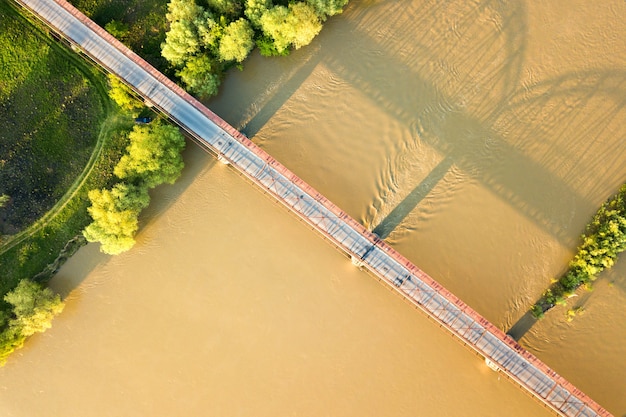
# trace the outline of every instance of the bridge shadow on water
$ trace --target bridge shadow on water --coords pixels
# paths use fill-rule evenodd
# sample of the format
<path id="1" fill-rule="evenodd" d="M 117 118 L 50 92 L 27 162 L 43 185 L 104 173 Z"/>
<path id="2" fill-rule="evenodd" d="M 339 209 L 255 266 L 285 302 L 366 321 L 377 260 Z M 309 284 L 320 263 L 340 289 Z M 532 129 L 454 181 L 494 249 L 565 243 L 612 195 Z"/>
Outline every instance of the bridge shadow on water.
<path id="1" fill-rule="evenodd" d="M 339 52 L 325 57 L 324 63 L 380 105 L 380 109 L 414 130 L 416 136 L 439 151 L 447 164 L 454 164 L 565 246 L 572 248 L 578 244 L 579 233 L 602 201 L 614 192 L 626 176 L 624 149 L 613 137 L 626 138 L 625 116 L 626 75 L 623 71 L 603 70 L 566 74 L 531 85 L 520 85 L 519 79 L 525 46 L 526 23 L 523 2 L 516 2 L 499 9 L 496 3 L 485 1 L 477 9 L 495 8 L 502 17 L 495 32 L 485 31 L 476 23 L 479 12 L 466 14 L 455 26 L 461 37 L 471 39 L 471 45 L 451 47 L 444 41 L 439 42 L 431 36 L 445 31 L 437 17 L 444 7 L 441 3 L 420 12 L 416 27 L 427 27 L 422 36 L 411 37 L 394 45 L 384 44 L 387 78 L 407 80 L 405 90 L 414 97 L 399 97 L 375 82 L 367 71 L 369 64 L 353 65 Z M 431 180 L 445 176 L 439 165 L 374 229 L 385 237 L 397 226 L 435 185 Z M 527 312 L 508 331 L 514 338 L 520 339 L 537 321 Z M 359 21 L 359 27 L 373 27 L 384 24 L 384 17 L 367 17 Z M 492 86 L 497 95 L 472 89 L 476 85 Z M 373 40 L 361 32 L 360 38 L 365 44 Z M 500 42 L 504 56 L 492 49 Z M 538 183 L 548 194 L 538 194 Z M 436 71 L 423 62 L 435 63 Z M 550 277 L 534 277 L 547 281 Z"/>
<path id="2" fill-rule="evenodd" d="M 281 84 L 287 91 L 272 96 L 243 127 L 248 134 L 254 135 L 292 95 L 320 62 L 379 105 L 381 110 L 404 124 L 419 138 L 436 149 L 458 167 L 566 246 L 576 246 L 578 233 L 569 232 L 570 226 L 581 227 L 598 204 L 590 195 L 598 193 L 597 175 L 607 167 L 620 167 L 615 161 L 625 154 L 619 148 L 601 150 L 603 135 L 616 134 L 624 135 L 624 128 L 616 126 L 624 110 L 624 74 L 616 71 L 569 74 L 530 86 L 520 85 L 519 80 L 525 47 L 526 23 L 524 2 L 516 2 L 503 5 L 494 1 L 483 1 L 476 7 L 453 5 L 459 9 L 468 8 L 451 24 L 445 15 L 451 6 L 439 2 L 407 12 L 416 18 L 410 31 L 402 27 L 402 18 L 397 24 L 387 22 L 388 13 L 407 13 L 406 8 L 415 7 L 412 3 L 396 2 L 385 15 L 370 12 L 373 6 L 363 8 L 351 7 L 345 12 L 348 17 L 337 30 L 341 36 L 350 36 L 349 41 L 338 43 L 323 43 L 296 72 Z M 608 196 L 617 187 L 624 170 L 602 174 L 608 178 L 618 178 L 603 185 L 602 194 Z M 375 39 L 370 35 L 371 27 L 383 27 L 395 35 L 387 39 Z M 402 95 L 385 85 L 395 80 L 403 80 Z M 536 184 L 547 184 L 551 198 L 537 192 Z M 571 211 L 576 207 L 575 219 L 562 215 Z M 387 65 L 380 69 L 381 52 Z M 376 48 L 376 55 L 360 54 Z M 492 21 L 493 29 L 479 22 Z M 544 147 L 543 152 L 535 151 L 538 146 Z"/>
<path id="3" fill-rule="evenodd" d="M 368 70 L 371 64 L 354 65 L 339 51 L 324 57 L 324 63 L 380 105 L 380 109 L 405 124 L 422 140 L 433 147 L 497 196 L 566 246 L 575 246 L 578 234 L 568 230 L 571 226 L 582 227 L 590 214 L 595 211 L 597 203 L 590 195 L 597 192 L 598 171 L 611 180 L 603 188 L 603 194 L 607 196 L 618 186 L 624 173 L 623 165 L 614 162 L 625 154 L 621 148 L 603 149 L 602 139 L 610 129 L 624 137 L 624 129 L 618 126 L 616 121 L 623 120 L 624 73 L 610 71 L 585 74 L 569 74 L 531 87 L 518 85 L 517 80 L 524 47 L 522 34 L 525 27 L 523 6 L 518 2 L 518 8 L 498 11 L 505 17 L 500 24 L 506 55 L 500 56 L 491 51 L 498 36 L 479 27 L 473 30 L 474 17 L 470 14 L 456 26 L 475 43 L 462 50 L 451 48 L 428 37 L 432 32 L 445 31 L 434 17 L 441 6 L 437 4 L 433 13 L 423 13 L 424 20 L 415 23 L 430 28 L 424 34 L 393 46 L 384 45 L 387 78 L 406 80 L 407 97 L 399 97 L 372 80 Z M 462 66 L 469 68 L 466 75 L 457 75 L 451 86 L 445 83 L 443 71 L 408 65 L 398 57 L 415 56 L 415 61 L 438 62 L 448 59 L 459 63 L 458 67 L 448 70 L 453 74 L 459 74 Z M 471 85 L 492 86 L 498 97 L 485 90 L 473 93 Z M 552 198 L 538 194 L 536 184 L 544 184 Z M 383 20 L 366 19 L 362 26 L 375 26 Z M 571 213 L 573 206 L 576 210 L 574 222 L 562 213 Z M 361 33 L 359 39 L 366 44 L 373 41 Z M 545 146 L 545 153 L 535 152 L 534 146 Z M 614 173 L 601 172 L 612 165 Z M 484 2 L 481 7 L 491 6 L 491 2 Z M 573 109 L 568 100 L 577 102 Z M 510 137 L 508 132 L 515 132 L 516 137 Z M 606 98 L 612 104 L 606 107 Z M 577 130 L 583 123 L 586 128 Z"/>
<path id="4" fill-rule="evenodd" d="M 605 70 L 569 73 L 531 84 L 521 84 L 527 33 L 526 10 L 524 1 L 502 2 L 487 0 L 469 4 L 460 0 L 449 2 L 384 2 L 385 13 L 377 13 L 379 2 L 351 3 L 344 13 L 346 19 L 330 20 L 313 52 L 295 51 L 302 61 L 297 70 L 282 78 L 278 72 L 264 82 L 274 88 L 248 109 L 242 128 L 249 136 L 257 133 L 297 90 L 317 66 L 322 65 L 378 105 L 380 110 L 405 126 L 413 136 L 439 152 L 444 158 L 374 229 L 380 236 L 387 237 L 441 180 L 450 166 L 454 165 L 561 244 L 573 250 L 585 224 L 603 200 L 614 192 L 626 176 L 625 151 L 613 137 L 626 138 L 625 116 L 626 76 L 623 71 Z M 533 323 L 524 315 L 510 331 L 520 338 Z M 389 14 L 411 15 L 410 28 L 405 19 L 390 22 Z M 323 42 L 324 36 L 337 36 L 342 42 Z M 415 144 L 405 143 L 406 153 L 417 152 Z M 388 86 L 402 81 L 401 89 Z"/>
<path id="5" fill-rule="evenodd" d="M 383 239 L 387 238 L 389 235 L 415 208 L 430 192 L 446 174 L 452 165 L 453 162 L 451 158 L 445 158 L 422 180 L 420 184 L 416 187 L 373 229 L 373 232 Z"/>

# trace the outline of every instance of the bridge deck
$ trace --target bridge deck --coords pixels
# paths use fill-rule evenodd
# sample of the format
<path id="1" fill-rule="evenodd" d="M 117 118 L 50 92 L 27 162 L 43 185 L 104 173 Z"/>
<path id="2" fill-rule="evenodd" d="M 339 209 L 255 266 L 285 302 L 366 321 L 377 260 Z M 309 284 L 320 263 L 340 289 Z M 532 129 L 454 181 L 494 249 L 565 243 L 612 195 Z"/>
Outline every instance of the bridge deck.
<path id="1" fill-rule="evenodd" d="M 94 61 L 119 77 L 177 123 L 200 143 L 227 161 L 249 179 L 271 195 L 359 263 L 399 292 L 464 343 L 485 358 L 491 366 L 510 378 L 560 415 L 573 417 L 610 416 L 608 412 L 500 330 L 448 291 L 383 241 L 365 228 L 236 130 L 122 44 L 64 0 L 17 0 L 51 28 L 73 44 Z"/>

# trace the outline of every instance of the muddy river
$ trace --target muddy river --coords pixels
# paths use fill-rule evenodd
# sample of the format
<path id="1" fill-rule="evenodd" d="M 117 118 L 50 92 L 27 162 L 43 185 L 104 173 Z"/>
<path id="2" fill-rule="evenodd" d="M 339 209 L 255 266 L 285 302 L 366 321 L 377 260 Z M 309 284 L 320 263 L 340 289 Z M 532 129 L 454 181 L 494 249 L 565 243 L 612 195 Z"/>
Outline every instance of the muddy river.
<path id="1" fill-rule="evenodd" d="M 626 178 L 626 1 L 353 1 L 343 15 L 330 20 L 315 43 L 285 58 L 267 60 L 253 54 L 243 71 L 229 73 L 220 96 L 208 103 L 210 107 L 359 221 L 373 230 L 480 313 L 503 329 L 509 329 L 566 265 L 591 214 Z M 156 190 L 134 250 L 114 258 L 100 254 L 95 244 L 81 249 L 51 282 L 67 299 L 67 308 L 51 330 L 34 338 L 0 370 L 0 412 L 7 416 L 198 416 L 217 415 L 240 416 L 540 416 L 552 413 L 483 363 L 414 308 L 351 263 L 306 226 L 229 169 L 190 144 L 185 156 L 187 165 L 180 183 Z M 615 415 L 626 416 L 626 263 L 599 278 L 594 292 L 581 292 L 567 307 L 583 307 L 586 313 L 567 323 L 564 308 L 557 308 L 522 337 L 521 343 Z"/>

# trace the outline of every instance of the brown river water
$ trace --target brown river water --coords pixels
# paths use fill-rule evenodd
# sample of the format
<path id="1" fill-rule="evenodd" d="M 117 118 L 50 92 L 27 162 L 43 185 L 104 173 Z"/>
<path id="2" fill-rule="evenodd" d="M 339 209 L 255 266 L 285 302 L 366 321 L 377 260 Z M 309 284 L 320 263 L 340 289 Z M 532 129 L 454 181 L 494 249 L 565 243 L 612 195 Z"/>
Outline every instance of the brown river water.
<path id="1" fill-rule="evenodd" d="M 374 230 L 433 277 L 502 329 L 509 329 L 567 263 L 591 214 L 626 178 L 626 1 L 354 1 L 342 15 L 329 21 L 315 43 L 287 57 L 267 60 L 253 54 L 243 71 L 229 73 L 221 94 L 208 105 L 359 221 Z M 306 226 L 227 167 L 190 145 L 185 155 L 187 165 L 180 183 L 156 190 L 134 250 L 115 258 L 100 254 L 95 244 L 81 249 L 51 282 L 67 299 L 67 307 L 48 332 L 35 337 L 0 370 L 0 415 L 17 416 L 532 416 L 552 415 L 547 409 L 497 373 L 413 307 L 351 263 Z M 621 263 L 599 279 L 594 292 L 581 292 L 567 307 L 583 306 L 585 314 L 567 323 L 564 308 L 557 308 L 522 337 L 521 343 L 615 415 L 626 416 L 626 264 Z"/>

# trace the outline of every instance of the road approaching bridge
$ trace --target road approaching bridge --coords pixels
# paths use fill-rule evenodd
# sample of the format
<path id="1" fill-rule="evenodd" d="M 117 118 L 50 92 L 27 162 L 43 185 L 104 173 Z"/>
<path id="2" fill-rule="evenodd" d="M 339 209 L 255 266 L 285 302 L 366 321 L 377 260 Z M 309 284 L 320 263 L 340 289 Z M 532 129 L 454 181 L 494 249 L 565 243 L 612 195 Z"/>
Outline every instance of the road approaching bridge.
<path id="1" fill-rule="evenodd" d="M 485 359 L 488 366 L 509 378 L 559 415 L 574 417 L 611 416 L 608 412 L 500 330 L 432 279 L 382 240 L 361 225 L 240 133 L 118 41 L 64 0 L 17 0 L 25 7 L 79 51 L 107 70 L 122 79 L 147 101 L 173 120 L 202 146 L 216 154 L 220 160 L 230 164 L 247 178 L 285 206 L 336 246 L 349 255 L 355 264 L 366 269 L 393 288 L 422 310 L 432 319 Z"/>

